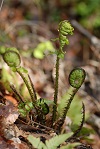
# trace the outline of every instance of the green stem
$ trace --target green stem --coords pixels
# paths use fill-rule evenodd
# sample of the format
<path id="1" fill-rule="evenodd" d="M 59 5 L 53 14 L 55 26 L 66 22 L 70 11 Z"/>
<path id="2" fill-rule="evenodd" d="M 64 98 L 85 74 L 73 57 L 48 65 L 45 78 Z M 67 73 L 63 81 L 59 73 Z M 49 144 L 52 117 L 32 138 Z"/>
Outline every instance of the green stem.
<path id="1" fill-rule="evenodd" d="M 75 95 L 77 92 L 79 88 L 78 89 L 74 89 L 74 90 L 69 100 L 68 101 L 67 105 L 64 110 L 64 112 L 62 117 L 63 121 L 62 119 L 62 124 L 63 124 L 66 117 L 67 113 L 70 108 L 70 106 L 72 102 L 72 100 L 73 100 Z"/>
<path id="2" fill-rule="evenodd" d="M 34 100 L 37 101 L 37 97 L 34 86 L 31 79 L 29 75 L 28 76 L 29 80 L 34 94 Z"/>
<path id="3" fill-rule="evenodd" d="M 66 116 L 67 113 L 69 109 L 73 99 L 78 90 L 79 89 L 74 89 L 74 90 L 71 96 L 68 101 L 68 102 L 66 106 L 63 110 L 64 111 L 62 116 L 58 119 L 54 127 L 57 131 L 58 129 L 60 133 L 62 126 L 64 123 Z"/>
<path id="4" fill-rule="evenodd" d="M 54 88 L 55 92 L 54 93 L 54 103 L 53 110 L 52 121 L 52 125 L 56 119 L 57 105 L 58 91 L 58 86 L 59 72 L 59 54 L 57 54 L 56 65 L 56 71 L 55 84 Z"/>
<path id="5" fill-rule="evenodd" d="M 27 76 L 26 76 L 18 69 L 16 69 L 16 70 L 22 78 L 24 82 L 25 83 L 31 97 L 31 99 L 33 103 L 33 105 L 36 105 L 36 101 L 34 97 L 34 95 L 35 97 L 34 92 L 29 79 L 27 74 L 26 73 Z"/>

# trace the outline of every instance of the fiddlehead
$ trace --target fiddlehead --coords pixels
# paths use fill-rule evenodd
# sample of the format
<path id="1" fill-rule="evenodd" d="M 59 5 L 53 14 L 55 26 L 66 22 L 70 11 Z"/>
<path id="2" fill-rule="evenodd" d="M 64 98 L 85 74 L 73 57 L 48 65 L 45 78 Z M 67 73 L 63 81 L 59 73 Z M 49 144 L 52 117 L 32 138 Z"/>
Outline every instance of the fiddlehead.
<path id="1" fill-rule="evenodd" d="M 24 82 L 25 83 L 31 97 L 30 102 L 33 102 L 34 107 L 36 108 L 36 99 L 37 99 L 34 87 L 30 78 L 26 69 L 20 66 L 21 62 L 21 57 L 20 59 L 19 51 L 15 48 L 3 48 L 1 49 L 0 50 L 0 54 L 2 55 L 3 59 L 7 64 L 7 65 L 11 67 L 13 71 L 17 72 L 22 78 Z"/>
<path id="2" fill-rule="evenodd" d="M 43 98 L 41 98 L 37 100 L 37 104 L 41 109 L 39 110 L 43 113 L 41 114 L 47 115 L 49 112 L 49 107 L 46 102 L 45 102 Z"/>
<path id="3" fill-rule="evenodd" d="M 76 68 L 72 70 L 69 76 L 69 82 L 71 86 L 77 89 L 79 89 L 83 83 L 85 78 L 86 74 L 84 70 L 85 69 L 80 68 Z"/>
<path id="4" fill-rule="evenodd" d="M 86 74 L 84 70 L 85 69 L 80 68 L 76 68 L 74 69 L 70 72 L 69 78 L 69 82 L 71 86 L 75 88 L 73 91 L 73 92 L 70 97 L 70 99 L 69 99 L 67 104 L 64 108 L 63 116 L 62 116 L 64 120 L 65 118 L 67 113 L 70 107 L 72 101 L 75 95 L 81 86 L 85 79 Z"/>
<path id="5" fill-rule="evenodd" d="M 81 86 L 85 79 L 86 74 L 84 70 L 85 69 L 80 68 L 76 68 L 74 69 L 70 72 L 69 78 L 69 82 L 72 87 L 74 87 L 74 89 L 70 96 L 70 97 L 67 101 L 67 102 L 64 106 L 62 110 L 62 114 L 60 118 L 60 121 L 58 118 L 58 122 L 55 124 L 59 126 L 59 130 L 63 124 L 66 117 L 66 115 L 70 107 L 71 103 L 74 98 L 75 95 Z"/>
<path id="6" fill-rule="evenodd" d="M 61 21 L 59 25 L 58 32 L 59 30 L 59 38 L 58 39 L 60 44 L 60 48 L 59 49 L 56 53 L 57 57 L 56 62 L 56 73 L 55 82 L 54 91 L 55 89 L 54 96 L 54 104 L 53 108 L 52 121 L 52 126 L 53 124 L 53 123 L 56 119 L 57 105 L 58 91 L 58 87 L 59 73 L 59 62 L 60 58 L 63 58 L 64 56 L 63 48 L 66 43 L 68 46 L 69 42 L 67 37 L 65 37 L 69 34 L 72 35 L 73 33 L 74 28 L 72 27 L 70 23 L 66 20 L 65 21 Z"/>
<path id="7" fill-rule="evenodd" d="M 72 27 L 70 23 L 66 20 L 62 21 L 59 23 L 59 31 L 58 29 L 59 33 L 59 37 L 60 47 L 60 52 L 63 53 L 62 48 L 63 50 L 63 47 L 67 44 L 68 46 L 69 42 L 69 41 L 67 37 L 65 37 L 69 34 L 72 35 L 73 33 L 74 28 Z"/>
<path id="8" fill-rule="evenodd" d="M 15 68 L 20 66 L 21 61 L 20 57 L 18 53 L 12 50 L 10 50 L 6 51 L 3 55 L 3 59 L 7 64 L 7 65 L 11 67 L 15 67 Z"/>

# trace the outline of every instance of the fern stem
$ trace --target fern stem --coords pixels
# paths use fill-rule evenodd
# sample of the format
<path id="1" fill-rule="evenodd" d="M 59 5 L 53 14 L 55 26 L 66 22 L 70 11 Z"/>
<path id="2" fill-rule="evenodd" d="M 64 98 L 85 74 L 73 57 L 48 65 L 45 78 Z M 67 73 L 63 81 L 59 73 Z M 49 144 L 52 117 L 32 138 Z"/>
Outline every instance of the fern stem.
<path id="1" fill-rule="evenodd" d="M 34 96 L 35 102 L 37 99 L 37 97 L 34 86 L 31 79 L 29 75 L 28 76 L 29 80 L 34 94 Z"/>
<path id="2" fill-rule="evenodd" d="M 22 78 L 24 82 L 25 83 L 31 97 L 31 99 L 33 103 L 34 106 L 36 103 L 36 101 L 34 97 L 34 92 L 29 79 L 27 74 L 27 76 L 25 76 L 18 68 L 17 71 Z"/>
<path id="3" fill-rule="evenodd" d="M 58 86 L 59 72 L 59 56 L 57 54 L 56 65 L 56 71 L 55 82 L 54 91 L 55 89 L 54 96 L 54 103 L 53 110 L 52 121 L 52 125 L 56 119 L 57 105 L 58 91 Z"/>
<path id="4" fill-rule="evenodd" d="M 64 121 L 66 117 L 66 115 L 70 107 L 71 103 L 74 98 L 75 94 L 77 93 L 78 89 L 75 89 L 72 94 L 69 100 L 68 99 L 67 107 L 66 105 L 62 118 Z"/>
<path id="5" fill-rule="evenodd" d="M 58 125 L 57 128 L 59 128 L 60 131 L 62 126 L 63 125 L 68 111 L 70 107 L 71 103 L 74 98 L 75 94 L 77 93 L 78 89 L 75 89 L 72 94 L 69 100 L 68 101 L 68 102 L 65 108 L 64 109 L 63 115 L 61 117 L 58 121 L 57 124 Z"/>
<path id="6" fill-rule="evenodd" d="M 15 87 L 13 86 L 15 85 L 10 85 L 10 87 L 16 96 L 17 98 L 18 96 L 18 101 L 20 101 L 24 103 L 24 100 L 21 96 L 17 91 Z"/>

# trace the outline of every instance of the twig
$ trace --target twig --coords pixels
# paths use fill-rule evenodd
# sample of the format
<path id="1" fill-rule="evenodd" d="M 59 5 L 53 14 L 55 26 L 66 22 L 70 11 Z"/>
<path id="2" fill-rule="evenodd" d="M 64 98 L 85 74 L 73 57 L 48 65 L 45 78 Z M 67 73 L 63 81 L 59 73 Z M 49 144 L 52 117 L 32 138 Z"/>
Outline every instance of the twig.
<path id="1" fill-rule="evenodd" d="M 72 20 L 71 22 L 74 27 L 78 30 L 90 40 L 92 44 L 93 45 L 97 48 L 100 49 L 100 39 L 99 39 L 95 36 L 93 35 L 80 25 L 76 20 Z"/>
<path id="2" fill-rule="evenodd" d="M 0 11 L 1 11 L 4 1 L 5 0 L 2 0 L 1 3 L 0 7 Z"/>

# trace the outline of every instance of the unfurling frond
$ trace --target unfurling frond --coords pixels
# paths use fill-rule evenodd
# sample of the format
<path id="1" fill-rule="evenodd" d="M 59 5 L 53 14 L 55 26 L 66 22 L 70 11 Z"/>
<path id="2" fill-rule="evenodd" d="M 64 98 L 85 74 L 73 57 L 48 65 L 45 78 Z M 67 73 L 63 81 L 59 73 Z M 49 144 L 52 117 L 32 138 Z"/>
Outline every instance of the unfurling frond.
<path id="1" fill-rule="evenodd" d="M 62 114 L 60 118 L 58 119 L 60 119 L 60 123 L 58 124 L 57 122 L 56 125 L 61 127 L 63 124 L 65 120 L 66 116 L 67 113 L 69 109 L 73 99 L 74 99 L 74 97 L 81 86 L 85 79 L 86 74 L 84 70 L 85 69 L 80 68 L 76 68 L 72 70 L 69 76 L 69 82 L 72 87 L 74 87 L 74 89 L 70 96 L 70 97 L 67 101 L 66 99 L 66 103 L 62 109 L 62 113 L 61 111 Z M 58 121 L 59 123 L 59 120 Z"/>

